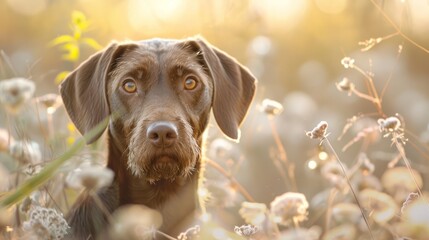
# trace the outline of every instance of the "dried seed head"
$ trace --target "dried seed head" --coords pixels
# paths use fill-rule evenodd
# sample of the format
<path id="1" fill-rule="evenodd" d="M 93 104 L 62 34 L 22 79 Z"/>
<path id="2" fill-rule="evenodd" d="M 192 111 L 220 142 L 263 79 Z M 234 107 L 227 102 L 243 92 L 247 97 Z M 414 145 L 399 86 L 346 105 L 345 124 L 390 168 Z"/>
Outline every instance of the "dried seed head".
<path id="1" fill-rule="evenodd" d="M 271 116 L 279 115 L 279 114 L 283 112 L 284 109 L 281 103 L 278 102 L 270 99 L 264 99 L 262 102 L 261 110 L 267 114 Z"/>
<path id="2" fill-rule="evenodd" d="M 259 228 L 255 226 L 251 225 L 243 225 L 239 227 L 237 226 L 234 227 L 234 232 L 240 236 L 250 237 L 256 234 L 259 230 Z"/>
<path id="3" fill-rule="evenodd" d="M 292 222 L 301 222 L 307 219 L 308 212 L 307 211 L 309 205 L 304 194 L 293 192 L 289 192 L 277 197 L 271 202 L 271 206 L 270 210 L 274 217 L 274 221 L 280 224 L 284 225 L 288 225 Z"/>
<path id="4" fill-rule="evenodd" d="M 336 86 L 339 91 L 342 91 L 349 92 L 349 94 L 354 87 L 354 84 L 350 82 L 348 78 L 343 78 L 340 82 L 336 83 Z"/>
<path id="5" fill-rule="evenodd" d="M 50 94 L 46 94 L 36 99 L 47 109 L 47 110 L 49 114 L 53 114 L 60 105 L 61 107 L 62 101 L 61 97 L 57 94 L 52 94 L 52 93 Z"/>
<path id="6" fill-rule="evenodd" d="M 24 230 L 28 231 L 38 236 L 37 240 L 38 239 L 62 239 L 67 233 L 69 227 L 66 221 L 63 217 L 62 214 L 58 213 L 55 209 L 45 208 L 38 206 L 31 210 L 29 216 L 29 220 L 24 222 L 23 225 Z"/>
<path id="7" fill-rule="evenodd" d="M 394 132 L 399 130 L 401 126 L 401 121 L 396 117 L 389 117 L 385 119 L 378 119 L 378 121 L 380 132 Z"/>
<path id="8" fill-rule="evenodd" d="M 27 79 L 21 78 L 11 78 L 13 79 L 4 80 L 0 81 L 0 103 L 2 103 L 8 111 L 14 114 L 18 113 L 21 109 L 24 104 L 33 96 L 35 89 L 35 85 L 33 81 Z"/>
<path id="9" fill-rule="evenodd" d="M 244 201 L 246 202 L 243 202 L 239 211 L 239 213 L 246 223 L 252 224 L 254 225 L 261 226 L 262 224 L 266 219 L 267 207 L 266 205 L 262 203 L 248 202 Z"/>
<path id="10" fill-rule="evenodd" d="M 348 69 L 346 68 L 354 68 L 354 64 L 355 60 L 349 57 L 345 57 L 341 60 L 341 64 L 345 67 L 344 68 Z"/>
<path id="11" fill-rule="evenodd" d="M 150 208 L 143 205 L 127 205 L 120 208 L 113 213 L 112 217 L 113 221 L 111 226 L 109 229 L 109 236 L 113 239 L 125 240 L 134 239 L 158 239 L 154 237 L 157 229 L 162 225 L 162 215 L 156 210 Z"/>
<path id="12" fill-rule="evenodd" d="M 36 142 L 30 141 L 15 141 L 14 143 L 10 145 L 10 155 L 21 163 L 24 164 L 34 163 L 38 163 L 40 162 L 42 157 L 41 152 L 39 146 Z"/>
<path id="13" fill-rule="evenodd" d="M 96 190 L 111 184 L 113 180 L 114 174 L 112 170 L 99 166 L 87 166 L 82 169 L 79 168 L 72 172 L 68 175 L 66 181 L 68 185 L 73 188 L 78 189 L 84 188 L 90 190 Z"/>
<path id="14" fill-rule="evenodd" d="M 327 135 L 326 136 L 326 131 L 328 127 L 328 123 L 325 121 L 321 121 L 313 130 L 306 132 L 306 135 L 311 138 L 314 139 L 324 139 Z"/>
<path id="15" fill-rule="evenodd" d="M 376 222 L 380 224 L 385 224 L 396 216 L 398 210 L 399 210 L 397 205 L 393 198 L 388 194 L 371 189 L 363 189 L 359 194 L 359 199 L 362 206 L 366 209 L 371 209 L 371 218 Z"/>
<path id="16" fill-rule="evenodd" d="M 415 192 L 411 192 L 411 194 L 410 192 L 406 199 L 403 203 L 403 204 L 401 208 L 401 213 L 404 213 L 405 212 L 407 207 L 414 202 L 419 198 L 419 194 Z"/>
<path id="17" fill-rule="evenodd" d="M 189 228 L 184 232 L 180 233 L 177 238 L 179 240 L 185 240 L 197 238 L 197 240 L 199 236 L 198 235 L 200 231 L 200 227 L 199 225 L 195 225 L 194 227 Z"/>

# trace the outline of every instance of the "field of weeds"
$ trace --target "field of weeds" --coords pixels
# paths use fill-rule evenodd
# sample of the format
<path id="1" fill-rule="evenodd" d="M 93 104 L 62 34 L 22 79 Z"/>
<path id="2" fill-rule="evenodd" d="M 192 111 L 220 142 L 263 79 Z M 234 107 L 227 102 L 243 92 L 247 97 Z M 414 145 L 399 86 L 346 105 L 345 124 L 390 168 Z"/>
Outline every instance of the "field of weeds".
<path id="1" fill-rule="evenodd" d="M 80 193 L 86 192 L 95 196 L 97 190 L 112 183 L 113 172 L 104 168 L 107 156 L 105 137 L 88 146 L 65 111 L 58 87 L 67 75 L 89 56 L 102 49 L 112 41 L 137 40 L 156 38 L 184 38 L 200 35 L 247 66 L 258 80 L 257 92 L 241 130 L 241 140 L 237 143 L 226 139 L 213 120 L 206 132 L 204 166 L 197 191 L 200 207 L 194 224 L 178 236 L 171 236 L 159 230 L 163 220 L 159 212 L 139 205 L 120 208 L 113 214 L 105 213 L 112 226 L 107 230 L 113 239 L 201 239 L 368 240 L 429 240 L 429 234 L 429 13 L 429 2 L 425 0 L 301 0 L 241 0 L 235 1 L 219 0 L 78 0 L 74 1 L 22 0 L 3 0 L 0 4 L 0 239 L 62 239 L 70 229 L 65 217 Z M 99 209 L 106 209 L 100 201 L 96 201 Z"/>

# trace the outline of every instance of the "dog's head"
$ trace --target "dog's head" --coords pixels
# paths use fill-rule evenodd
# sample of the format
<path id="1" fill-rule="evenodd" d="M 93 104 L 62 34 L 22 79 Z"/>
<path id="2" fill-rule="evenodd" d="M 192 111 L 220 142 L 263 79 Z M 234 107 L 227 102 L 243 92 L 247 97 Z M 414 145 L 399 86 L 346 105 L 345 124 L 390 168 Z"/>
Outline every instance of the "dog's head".
<path id="1" fill-rule="evenodd" d="M 71 119 L 81 133 L 86 134 L 98 124 L 111 116 L 109 126 L 111 140 L 127 157 L 127 166 L 134 175 L 144 178 L 151 182 L 159 180 L 171 180 L 192 173 L 200 156 L 201 136 L 208 122 L 210 112 L 212 108 L 217 123 L 223 133 L 231 139 L 238 140 L 240 135 L 239 127 L 245 116 L 255 91 L 255 78 L 234 59 L 200 39 L 179 40 L 165 40 L 156 39 L 140 42 L 114 43 L 92 56 L 71 73 L 61 85 L 61 93 L 64 104 Z M 99 138 L 102 132 L 86 141 L 91 143 Z"/>

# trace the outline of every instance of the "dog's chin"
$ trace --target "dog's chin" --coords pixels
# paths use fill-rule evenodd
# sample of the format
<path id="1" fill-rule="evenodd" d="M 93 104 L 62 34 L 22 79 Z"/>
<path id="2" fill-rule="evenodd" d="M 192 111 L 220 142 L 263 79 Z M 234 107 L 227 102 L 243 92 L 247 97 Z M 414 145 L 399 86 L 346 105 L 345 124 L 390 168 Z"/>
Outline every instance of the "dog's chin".
<path id="1" fill-rule="evenodd" d="M 162 155 L 164 156 L 160 156 L 152 158 L 145 167 L 143 171 L 146 179 L 150 184 L 154 184 L 160 181 L 164 181 L 173 182 L 179 178 L 184 177 L 188 174 L 188 170 L 180 164 L 180 160 L 172 156 Z"/>

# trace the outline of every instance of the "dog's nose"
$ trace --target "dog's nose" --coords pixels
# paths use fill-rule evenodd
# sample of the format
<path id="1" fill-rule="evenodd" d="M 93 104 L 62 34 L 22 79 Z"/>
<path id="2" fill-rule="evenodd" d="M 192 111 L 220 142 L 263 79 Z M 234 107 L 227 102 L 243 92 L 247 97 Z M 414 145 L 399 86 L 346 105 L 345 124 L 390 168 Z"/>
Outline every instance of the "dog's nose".
<path id="1" fill-rule="evenodd" d="M 148 127 L 147 132 L 147 136 L 153 145 L 157 146 L 158 147 L 167 147 L 173 145 L 176 141 L 178 137 L 178 133 L 177 128 L 173 123 L 169 122 L 155 122 Z"/>

